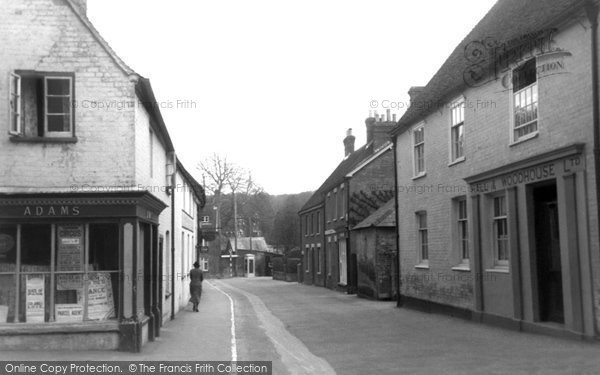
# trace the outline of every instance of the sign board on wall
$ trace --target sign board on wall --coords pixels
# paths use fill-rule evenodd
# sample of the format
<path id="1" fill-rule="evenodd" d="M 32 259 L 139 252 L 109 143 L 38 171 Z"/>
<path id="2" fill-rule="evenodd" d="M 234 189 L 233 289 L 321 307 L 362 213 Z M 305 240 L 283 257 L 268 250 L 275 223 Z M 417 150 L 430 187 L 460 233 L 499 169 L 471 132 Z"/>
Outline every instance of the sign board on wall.
<path id="1" fill-rule="evenodd" d="M 77 271 L 82 270 L 83 262 L 83 245 L 84 247 L 83 225 L 59 225 L 57 228 L 58 245 L 57 250 L 57 271 Z"/>
<path id="2" fill-rule="evenodd" d="M 26 321 L 30 323 L 39 322 L 44 322 L 45 298 L 45 275 L 26 275 Z"/>

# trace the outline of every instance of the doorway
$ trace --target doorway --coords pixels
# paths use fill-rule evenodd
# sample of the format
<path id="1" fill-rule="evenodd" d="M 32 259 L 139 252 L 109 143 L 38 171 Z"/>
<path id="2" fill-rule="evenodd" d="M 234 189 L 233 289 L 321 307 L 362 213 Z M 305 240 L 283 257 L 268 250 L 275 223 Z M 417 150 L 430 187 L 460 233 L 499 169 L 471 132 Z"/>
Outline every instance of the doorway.
<path id="1" fill-rule="evenodd" d="M 562 272 L 559 226 L 556 183 L 533 188 L 535 228 L 538 296 L 539 320 L 564 324 L 564 314 Z"/>
<path id="2" fill-rule="evenodd" d="M 249 254 L 245 256 L 245 271 L 246 277 L 255 277 L 255 257 L 253 254 Z"/>

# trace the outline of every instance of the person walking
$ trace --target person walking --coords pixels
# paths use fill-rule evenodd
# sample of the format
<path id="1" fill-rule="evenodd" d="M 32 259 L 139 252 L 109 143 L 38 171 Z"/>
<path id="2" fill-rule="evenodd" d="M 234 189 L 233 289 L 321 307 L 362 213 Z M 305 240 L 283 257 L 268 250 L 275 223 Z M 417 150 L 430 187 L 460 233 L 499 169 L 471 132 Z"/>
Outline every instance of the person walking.
<path id="1" fill-rule="evenodd" d="M 193 305 L 193 312 L 199 312 L 198 307 L 202 291 L 203 273 L 200 269 L 200 265 L 198 261 L 193 264 L 194 268 L 189 272 L 190 280 L 190 301 Z"/>

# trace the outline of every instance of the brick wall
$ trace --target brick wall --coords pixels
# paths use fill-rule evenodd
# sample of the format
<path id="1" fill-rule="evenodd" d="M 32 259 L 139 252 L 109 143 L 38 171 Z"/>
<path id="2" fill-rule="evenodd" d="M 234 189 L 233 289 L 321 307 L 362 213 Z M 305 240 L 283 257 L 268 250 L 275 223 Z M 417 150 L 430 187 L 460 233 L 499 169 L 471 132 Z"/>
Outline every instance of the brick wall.
<path id="1" fill-rule="evenodd" d="M 452 270 L 458 260 L 457 249 L 453 243 L 452 222 L 452 199 L 467 194 L 467 187 L 463 178 L 538 154 L 577 142 L 586 143 L 584 155 L 588 172 L 589 225 L 594 273 L 598 275 L 598 241 L 595 192 L 596 186 L 593 179 L 591 77 L 589 38 L 589 28 L 577 23 L 562 29 L 555 39 L 556 45 L 572 55 L 564 57 L 566 72 L 538 79 L 539 95 L 539 134 L 536 138 L 511 146 L 511 91 L 503 87 L 501 79 L 477 88 L 470 88 L 463 92 L 466 101 L 465 120 L 465 162 L 449 166 L 449 142 L 450 116 L 447 102 L 424 119 L 426 176 L 413 180 L 411 131 L 401 134 L 397 140 L 399 210 L 397 214 L 400 234 L 402 294 L 460 307 L 473 308 L 473 285 L 471 272 Z M 429 235 L 429 269 L 420 269 L 415 267 L 419 262 L 417 248 L 417 229 L 415 211 L 427 210 Z M 595 284 L 596 304 L 600 308 L 600 282 L 596 277 Z"/>
<path id="2" fill-rule="evenodd" d="M 66 3 L 61 1 L 39 0 L 24 0 L 16 1 L 2 0 L 0 16 L 0 77 L 3 83 L 8 82 L 9 73 L 18 70 L 32 70 L 52 72 L 71 72 L 75 74 L 75 128 L 78 142 L 73 144 L 50 143 L 44 144 L 11 143 L 7 134 L 9 129 L 8 84 L 0 84 L 0 158 L 3 162 L 3 167 L 0 171 L 0 189 L 5 192 L 16 191 L 72 191 L 84 185 L 94 186 L 133 185 L 135 164 L 133 140 L 134 112 L 130 110 L 89 108 L 98 103 L 130 103 L 135 99 L 133 85 L 108 54 L 96 41 Z"/>

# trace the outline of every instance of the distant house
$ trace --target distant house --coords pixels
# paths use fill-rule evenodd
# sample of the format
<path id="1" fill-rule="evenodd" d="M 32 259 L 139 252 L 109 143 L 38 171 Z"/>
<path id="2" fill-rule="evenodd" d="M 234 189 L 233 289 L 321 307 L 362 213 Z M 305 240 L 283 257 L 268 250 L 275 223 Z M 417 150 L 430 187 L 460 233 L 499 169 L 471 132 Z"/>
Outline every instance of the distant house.
<path id="1" fill-rule="evenodd" d="M 395 119 L 391 118 L 388 110 L 387 118 L 376 115 L 366 119 L 367 143 L 355 152 L 354 147 L 355 138 L 350 128 L 344 140 L 344 158 L 322 185 L 315 192 L 298 213 L 301 217 L 304 283 L 355 293 L 357 289 L 357 254 L 350 239 L 351 229 L 369 216 L 393 197 L 394 182 L 393 171 L 393 155 L 389 132 L 395 125 Z"/>

